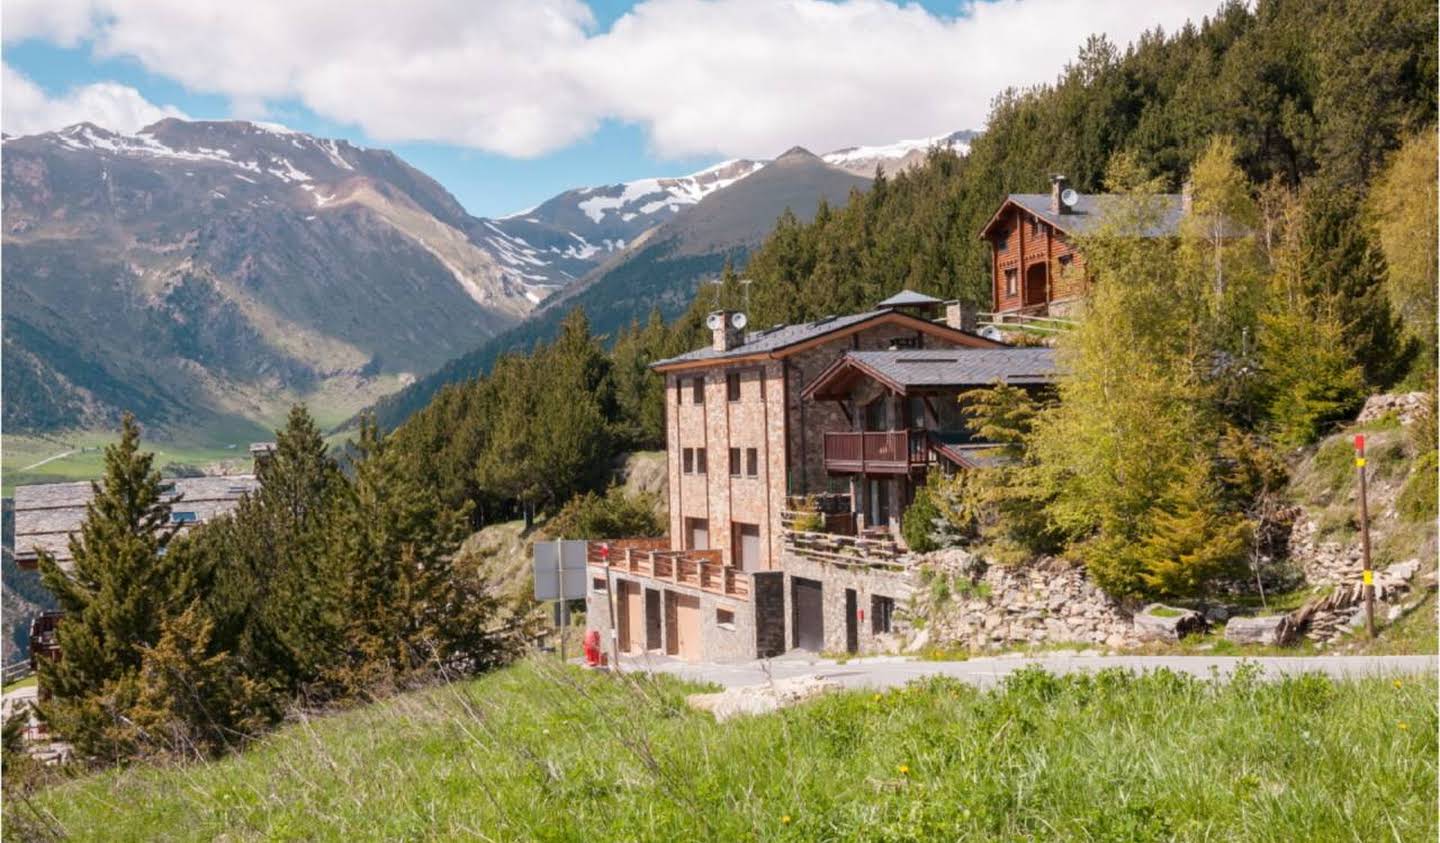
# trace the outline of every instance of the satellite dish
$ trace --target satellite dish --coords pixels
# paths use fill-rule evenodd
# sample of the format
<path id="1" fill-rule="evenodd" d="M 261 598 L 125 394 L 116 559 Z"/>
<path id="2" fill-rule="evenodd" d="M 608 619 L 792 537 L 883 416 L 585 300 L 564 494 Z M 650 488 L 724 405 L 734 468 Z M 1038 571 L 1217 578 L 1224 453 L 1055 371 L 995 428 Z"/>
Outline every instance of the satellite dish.
<path id="1" fill-rule="evenodd" d="M 706 323 L 707 327 L 713 331 L 721 327 L 723 323 L 723 316 L 719 313 L 712 313 L 707 318 Z"/>
<path id="2" fill-rule="evenodd" d="M 743 329 L 748 324 L 748 318 L 742 311 L 731 314 L 730 321 L 734 329 L 739 330 Z"/>
<path id="3" fill-rule="evenodd" d="M 999 341 L 1003 341 L 1003 332 L 992 325 L 983 328 L 979 331 L 980 335 L 988 339 Z"/>
<path id="4" fill-rule="evenodd" d="M 1079 197 L 1078 192 L 1073 189 L 1066 188 L 1061 194 L 1060 199 L 1063 204 L 1067 207 L 1073 208 L 1077 204 Z"/>

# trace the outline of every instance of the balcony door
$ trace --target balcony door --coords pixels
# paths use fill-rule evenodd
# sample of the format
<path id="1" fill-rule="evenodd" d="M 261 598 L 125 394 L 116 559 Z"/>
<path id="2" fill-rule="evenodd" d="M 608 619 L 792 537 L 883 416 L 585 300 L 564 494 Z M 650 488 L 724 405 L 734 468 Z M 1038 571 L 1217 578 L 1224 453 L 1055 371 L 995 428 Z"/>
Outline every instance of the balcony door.
<path id="1" fill-rule="evenodd" d="M 875 527 L 889 527 L 891 512 L 890 498 L 893 480 L 886 478 L 870 478 L 868 482 L 867 497 L 867 525 Z"/>
<path id="2" fill-rule="evenodd" d="M 890 402 L 888 396 L 883 396 L 864 406 L 863 419 L 864 430 L 868 432 L 878 432 L 890 430 L 889 417 L 889 406 Z"/>

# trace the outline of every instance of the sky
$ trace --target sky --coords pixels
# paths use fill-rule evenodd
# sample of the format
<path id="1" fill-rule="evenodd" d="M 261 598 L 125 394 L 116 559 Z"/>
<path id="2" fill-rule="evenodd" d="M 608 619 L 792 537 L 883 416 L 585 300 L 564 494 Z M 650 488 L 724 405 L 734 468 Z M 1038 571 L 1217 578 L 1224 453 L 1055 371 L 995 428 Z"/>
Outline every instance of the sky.
<path id="1" fill-rule="evenodd" d="M 1122 47 L 1155 26 L 1169 32 L 1214 11 L 1219 0 L 930 0 L 590 0 L 366 0 L 0 0 L 3 70 L 0 80 L 0 131 L 27 135 L 85 121 L 129 133 L 164 117 L 269 120 L 311 133 L 393 150 L 444 184 L 474 215 L 497 216 L 529 207 L 568 188 L 692 172 L 731 157 L 770 158 L 797 144 L 817 152 L 983 128 L 991 99 L 1003 89 L 1052 82 L 1090 34 L 1103 34 Z"/>

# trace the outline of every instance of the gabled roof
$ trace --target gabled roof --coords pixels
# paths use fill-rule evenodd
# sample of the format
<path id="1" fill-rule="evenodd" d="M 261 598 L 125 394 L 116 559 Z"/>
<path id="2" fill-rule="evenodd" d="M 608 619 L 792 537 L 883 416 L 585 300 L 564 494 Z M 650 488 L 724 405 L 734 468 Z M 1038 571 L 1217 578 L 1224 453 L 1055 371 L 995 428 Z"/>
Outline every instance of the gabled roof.
<path id="1" fill-rule="evenodd" d="M 799 351 L 813 343 L 841 337 L 881 324 L 891 323 L 921 331 L 957 344 L 979 348 L 1004 348 L 1005 343 L 889 308 L 844 316 L 825 317 L 808 323 L 781 326 L 748 334 L 743 343 L 725 352 L 719 352 L 708 346 L 652 363 L 652 368 L 662 371 L 702 367 L 723 362 L 754 359 L 777 359 Z"/>
<path id="2" fill-rule="evenodd" d="M 906 306 L 929 306 L 943 304 L 943 301 L 937 298 L 910 290 L 906 289 L 878 303 L 877 308 L 881 309 Z"/>
<path id="3" fill-rule="evenodd" d="M 1098 229 L 1108 215 L 1131 206 L 1134 198 L 1123 194 L 1080 194 L 1075 206 L 1065 213 L 1057 213 L 1050 210 L 1051 194 L 1010 194 L 981 230 L 980 237 L 985 238 L 1008 208 L 1015 207 L 1048 223 L 1060 230 L 1073 235 L 1089 234 Z M 1184 197 L 1180 194 L 1156 194 L 1144 197 L 1146 204 L 1154 203 L 1153 207 L 1142 208 L 1146 216 L 1153 216 L 1141 233 L 1143 237 L 1162 237 L 1178 235 L 1180 222 L 1184 214 Z"/>
<path id="4" fill-rule="evenodd" d="M 1054 349 L 1046 348 L 996 348 L 981 349 L 850 351 L 838 359 L 812 381 L 801 395 L 806 398 L 834 399 L 846 397 L 858 377 L 873 378 L 896 392 L 985 386 L 999 382 L 1011 384 L 1038 384 L 1052 381 L 1056 372 Z"/>

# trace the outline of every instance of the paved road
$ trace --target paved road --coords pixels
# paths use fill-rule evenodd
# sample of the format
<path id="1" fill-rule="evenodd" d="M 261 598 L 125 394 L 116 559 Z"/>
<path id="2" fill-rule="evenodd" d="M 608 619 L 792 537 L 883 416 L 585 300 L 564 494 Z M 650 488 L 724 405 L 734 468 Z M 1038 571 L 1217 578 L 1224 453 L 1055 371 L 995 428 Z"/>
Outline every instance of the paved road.
<path id="1" fill-rule="evenodd" d="M 1012 671 L 1035 664 L 1057 674 L 1119 667 L 1139 672 L 1163 668 L 1204 677 L 1230 674 L 1242 660 L 1259 664 L 1267 677 L 1319 671 L 1335 678 L 1408 675 L 1437 672 L 1437 656 L 1320 656 L 1298 657 L 1116 656 L 1066 654 L 1026 657 L 1017 655 L 977 658 L 965 661 L 925 661 L 898 656 L 852 659 L 844 663 L 795 652 L 772 660 L 727 664 L 692 664 L 663 656 L 622 657 L 622 668 L 672 674 L 689 680 L 711 682 L 728 688 L 763 684 L 773 679 L 818 675 L 835 680 L 846 687 L 879 688 L 898 686 L 918 678 L 941 675 L 953 677 L 981 687 L 991 687 Z"/>

